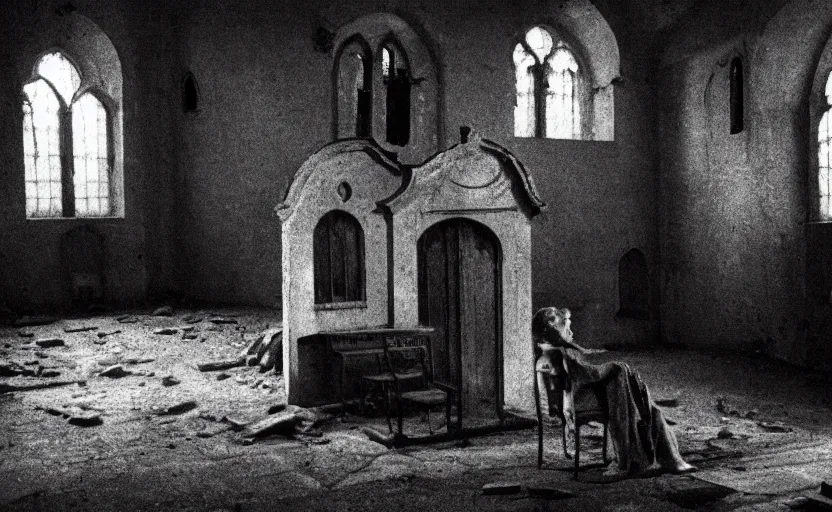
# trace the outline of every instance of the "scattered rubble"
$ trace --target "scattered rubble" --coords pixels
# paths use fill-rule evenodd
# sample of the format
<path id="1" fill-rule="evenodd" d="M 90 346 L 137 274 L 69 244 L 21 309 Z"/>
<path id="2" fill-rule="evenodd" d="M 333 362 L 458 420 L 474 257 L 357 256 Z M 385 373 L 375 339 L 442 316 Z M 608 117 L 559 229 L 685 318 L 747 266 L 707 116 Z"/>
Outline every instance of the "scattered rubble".
<path id="1" fill-rule="evenodd" d="M 200 372 L 215 371 L 219 371 L 241 366 L 245 365 L 245 359 L 241 357 L 237 358 L 198 364 L 198 368 Z"/>
<path id="2" fill-rule="evenodd" d="M 514 482 L 496 482 L 483 485 L 482 492 L 485 495 L 497 495 L 516 494 L 521 491 L 521 484 Z"/>
<path id="3" fill-rule="evenodd" d="M 69 380 L 67 381 L 53 381 L 32 383 L 20 384 L 16 384 L 0 383 L 0 393 L 20 392 L 29 391 L 75 384 L 86 385 L 86 380 Z"/>
<path id="4" fill-rule="evenodd" d="M 734 433 L 727 427 L 722 427 L 717 434 L 717 438 L 720 439 L 729 439 L 734 437 Z"/>
<path id="5" fill-rule="evenodd" d="M 116 364 L 109 367 L 102 371 L 99 375 L 103 377 L 116 378 L 121 378 L 133 374 L 129 370 L 125 370 L 121 364 Z"/>
<path id="6" fill-rule="evenodd" d="M 285 411 L 274 415 L 272 415 L 248 426 L 246 434 L 251 437 L 260 437 L 275 433 L 280 433 L 286 435 L 293 435 L 295 425 L 298 419 L 296 415 L 291 412 Z"/>
<path id="7" fill-rule="evenodd" d="M 89 331 L 97 330 L 99 328 L 96 326 L 83 326 L 79 327 L 69 328 L 64 328 L 64 332 L 67 333 L 75 333 Z"/>
<path id="8" fill-rule="evenodd" d="M 178 415 L 192 410 L 197 407 L 196 401 L 192 400 L 187 400 L 165 408 L 157 413 L 161 416 L 174 415 Z"/>
<path id="9" fill-rule="evenodd" d="M 262 335 L 257 337 L 251 344 L 242 351 L 240 355 L 248 366 L 252 366 L 259 365 L 260 371 L 265 372 L 273 369 L 278 372 L 282 372 L 282 328 L 272 328 L 266 330 Z"/>
<path id="10" fill-rule="evenodd" d="M 58 318 L 46 315 L 34 315 L 32 316 L 24 316 L 17 319 L 14 324 L 15 327 L 20 327 L 37 326 L 48 325 L 57 322 Z"/>
<path id="11" fill-rule="evenodd" d="M 173 315 L 173 308 L 168 305 L 157 308 L 150 314 L 153 316 L 165 316 L 169 317 Z"/>
<path id="12" fill-rule="evenodd" d="M 204 316 L 202 315 L 189 315 L 185 317 L 184 317 L 183 321 L 189 324 L 193 324 L 201 322 L 204 318 Z"/>
<path id="13" fill-rule="evenodd" d="M 209 321 L 210 322 L 216 325 L 231 324 L 239 324 L 238 320 L 237 320 L 233 318 L 218 317 L 216 318 L 210 318 Z"/>
<path id="14" fill-rule="evenodd" d="M 530 495 L 553 499 L 559 499 L 575 497 L 577 495 L 572 492 L 546 484 L 535 484 L 527 486 L 527 490 Z"/>
<path id="15" fill-rule="evenodd" d="M 35 344 L 40 347 L 47 348 L 62 346 L 66 345 L 65 344 L 64 340 L 60 338 L 43 338 L 35 341 Z"/>
<path id="16" fill-rule="evenodd" d="M 793 431 L 792 427 L 785 425 L 780 422 L 768 422 L 760 421 L 756 423 L 760 427 L 769 432 L 780 433 L 787 433 Z"/>
<path id="17" fill-rule="evenodd" d="M 182 382 L 181 381 L 172 375 L 168 375 L 162 378 L 162 385 L 168 387 L 180 384 Z"/>

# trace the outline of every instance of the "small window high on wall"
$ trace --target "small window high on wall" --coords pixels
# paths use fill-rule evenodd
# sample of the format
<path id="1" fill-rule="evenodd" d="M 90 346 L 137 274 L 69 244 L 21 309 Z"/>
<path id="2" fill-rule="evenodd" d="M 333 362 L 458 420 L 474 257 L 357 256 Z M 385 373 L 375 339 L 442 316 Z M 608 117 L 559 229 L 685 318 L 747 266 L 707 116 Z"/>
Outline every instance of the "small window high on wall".
<path id="1" fill-rule="evenodd" d="M 102 100 L 107 98 L 102 92 L 80 89 L 82 81 L 77 68 L 60 50 L 42 55 L 35 67 L 34 79 L 23 87 L 23 141 L 26 199 L 26 214 L 28 218 L 51 217 L 93 217 L 108 216 L 113 213 L 111 174 L 113 163 L 111 136 L 112 119 Z"/>
<path id="2" fill-rule="evenodd" d="M 582 69 L 573 51 L 568 44 L 554 33 L 542 27 L 534 27 L 526 33 L 524 38 L 515 46 L 513 57 L 515 66 L 516 96 L 514 111 L 514 136 L 560 139 L 583 139 L 582 120 L 582 99 L 584 95 Z"/>
<path id="3" fill-rule="evenodd" d="M 740 57 L 736 57 L 731 61 L 730 72 L 730 134 L 736 134 L 744 131 L 744 79 L 743 62 Z"/>
<path id="4" fill-rule="evenodd" d="M 315 304 L 326 304 L 365 301 L 365 276 L 364 233 L 358 221 L 348 213 L 338 210 L 332 210 L 322 217 L 315 228 L 313 236 L 313 244 Z"/>
<path id="5" fill-rule="evenodd" d="M 372 61 L 369 47 L 363 39 L 357 37 L 345 44 L 339 54 L 336 64 L 337 73 L 338 117 L 338 131 L 339 137 L 370 137 L 372 129 Z"/>
<path id="6" fill-rule="evenodd" d="M 190 72 L 187 72 L 183 81 L 182 88 L 183 111 L 188 112 L 196 112 L 199 108 L 199 89 L 194 75 Z"/>
<path id="7" fill-rule="evenodd" d="M 818 133 L 818 166 L 819 202 L 819 213 L 821 220 L 832 220 L 832 160 L 830 156 L 830 147 L 832 140 L 832 120 L 830 120 L 830 111 L 832 108 L 832 72 L 827 78 L 825 87 L 826 109 L 821 118 Z"/>
<path id="8" fill-rule="evenodd" d="M 641 251 L 635 248 L 630 250 L 620 259 L 618 271 L 619 289 L 619 306 L 618 317 L 649 319 L 649 277 L 646 259 Z"/>

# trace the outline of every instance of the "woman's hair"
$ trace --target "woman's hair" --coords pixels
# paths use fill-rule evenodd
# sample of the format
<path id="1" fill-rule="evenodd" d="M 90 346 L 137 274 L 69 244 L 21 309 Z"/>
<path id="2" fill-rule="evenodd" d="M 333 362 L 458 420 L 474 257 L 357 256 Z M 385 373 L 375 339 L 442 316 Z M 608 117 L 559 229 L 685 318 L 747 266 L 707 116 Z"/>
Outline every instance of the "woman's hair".
<path id="1" fill-rule="evenodd" d="M 566 319 L 571 318 L 571 313 L 569 309 L 565 308 L 550 307 L 546 307 L 537 311 L 533 317 L 532 322 L 532 333 L 534 341 L 538 342 L 543 340 L 546 329 L 551 326 L 558 328 L 564 327 Z"/>

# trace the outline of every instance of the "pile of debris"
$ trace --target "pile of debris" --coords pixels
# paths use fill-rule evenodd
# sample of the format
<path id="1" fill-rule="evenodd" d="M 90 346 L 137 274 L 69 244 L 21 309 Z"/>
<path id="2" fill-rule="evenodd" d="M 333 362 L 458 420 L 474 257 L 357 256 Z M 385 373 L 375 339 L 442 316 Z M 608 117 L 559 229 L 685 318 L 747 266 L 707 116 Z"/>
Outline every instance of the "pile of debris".
<path id="1" fill-rule="evenodd" d="M 241 366 L 258 366 L 261 373 L 273 370 L 277 373 L 282 373 L 282 327 L 268 329 L 259 336 L 235 358 L 224 360 L 202 363 L 198 365 L 198 369 L 203 372 L 212 371 L 219 371 Z"/>

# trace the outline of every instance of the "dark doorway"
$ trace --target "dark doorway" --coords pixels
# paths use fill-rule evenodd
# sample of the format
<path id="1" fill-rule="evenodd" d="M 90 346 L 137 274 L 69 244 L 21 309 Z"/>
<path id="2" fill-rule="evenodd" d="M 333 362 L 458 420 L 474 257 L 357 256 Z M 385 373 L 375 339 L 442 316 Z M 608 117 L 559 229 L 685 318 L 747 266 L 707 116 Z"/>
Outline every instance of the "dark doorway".
<path id="1" fill-rule="evenodd" d="M 502 419 L 502 363 L 501 252 L 499 242 L 494 234 L 481 224 L 466 219 L 453 219 L 433 225 L 420 238 L 418 244 L 419 314 L 420 324 L 436 328 L 432 343 L 434 378 L 460 388 L 462 413 L 469 425 L 471 417 L 483 420 Z"/>

